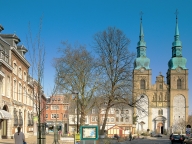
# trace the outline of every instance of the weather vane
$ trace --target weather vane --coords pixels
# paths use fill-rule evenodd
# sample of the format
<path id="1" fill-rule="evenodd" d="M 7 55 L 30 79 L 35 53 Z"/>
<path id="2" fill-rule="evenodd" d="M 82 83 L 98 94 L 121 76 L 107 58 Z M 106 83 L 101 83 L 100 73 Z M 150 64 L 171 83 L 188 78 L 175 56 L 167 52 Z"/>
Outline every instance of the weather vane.
<path id="1" fill-rule="evenodd" d="M 141 10 L 140 14 L 141 18 L 140 19 L 142 22 L 142 18 L 143 12 Z"/>

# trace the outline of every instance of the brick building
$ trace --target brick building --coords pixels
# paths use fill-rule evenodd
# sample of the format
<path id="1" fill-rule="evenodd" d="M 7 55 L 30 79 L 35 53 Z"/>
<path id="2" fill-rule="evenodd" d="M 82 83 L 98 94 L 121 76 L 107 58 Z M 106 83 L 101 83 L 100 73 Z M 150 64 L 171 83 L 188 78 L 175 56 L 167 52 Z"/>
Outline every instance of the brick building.
<path id="1" fill-rule="evenodd" d="M 69 104 L 71 97 L 71 95 L 65 94 L 56 94 L 47 99 L 46 110 L 46 123 L 49 131 L 52 132 L 54 127 L 55 126 L 57 125 L 58 126 L 58 130 L 62 130 L 62 134 L 63 133 L 67 134 L 69 129 L 69 114 L 68 112 L 69 108 Z"/>

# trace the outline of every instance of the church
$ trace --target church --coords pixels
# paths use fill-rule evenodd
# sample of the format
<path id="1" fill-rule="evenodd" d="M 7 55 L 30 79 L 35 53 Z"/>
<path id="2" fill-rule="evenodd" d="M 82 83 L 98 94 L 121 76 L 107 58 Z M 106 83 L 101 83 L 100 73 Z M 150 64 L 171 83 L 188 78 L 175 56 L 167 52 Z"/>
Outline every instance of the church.
<path id="1" fill-rule="evenodd" d="M 139 41 L 137 44 L 137 57 L 134 62 L 133 79 L 133 102 L 135 102 L 134 115 L 136 118 L 135 126 L 137 132 L 144 132 L 159 133 L 163 134 L 175 132 L 181 132 L 181 130 L 184 132 L 187 119 L 188 119 L 188 70 L 186 67 L 186 59 L 182 55 L 182 42 L 180 41 L 178 23 L 177 14 L 176 16 L 176 23 L 174 39 L 172 43 L 172 54 L 168 64 L 167 72 L 165 77 L 160 73 L 156 78 L 155 84 L 152 84 L 151 81 L 152 68 L 150 68 L 150 59 L 146 55 L 146 43 L 144 39 L 144 35 L 142 23 L 142 17 L 140 24 L 140 30 Z"/>

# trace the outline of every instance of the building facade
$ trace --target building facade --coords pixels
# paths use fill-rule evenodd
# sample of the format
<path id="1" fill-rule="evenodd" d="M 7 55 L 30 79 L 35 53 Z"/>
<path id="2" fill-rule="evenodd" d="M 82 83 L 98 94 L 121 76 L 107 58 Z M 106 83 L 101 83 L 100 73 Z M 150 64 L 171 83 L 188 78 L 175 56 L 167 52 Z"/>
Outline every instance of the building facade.
<path id="1" fill-rule="evenodd" d="M 171 58 L 168 63 L 168 68 L 166 78 L 160 73 L 156 78 L 155 84 L 151 84 L 151 78 L 152 70 L 150 67 L 150 59 L 146 55 L 146 43 L 144 40 L 144 36 L 142 24 L 142 18 L 140 25 L 140 32 L 139 41 L 137 45 L 137 57 L 134 64 L 133 77 L 133 101 L 137 101 L 137 105 L 134 110 L 134 115 L 137 119 L 136 126 L 136 130 L 139 132 L 146 132 L 148 131 L 158 133 L 166 133 L 175 132 L 184 129 L 188 118 L 188 70 L 186 67 L 186 59 L 182 55 L 182 44 L 179 37 L 178 21 L 176 17 L 176 24 L 174 40 L 172 44 L 172 54 Z"/>
<path id="2" fill-rule="evenodd" d="M 29 71 L 30 65 L 28 61 L 26 60 L 25 56 L 27 49 L 23 46 L 19 45 L 20 39 L 14 34 L 2 34 L 1 32 L 0 37 L 0 126 L 1 124 L 0 131 L 0 138 L 12 138 L 14 134 L 17 130 L 17 127 L 20 126 L 26 137 L 34 134 L 34 129 L 35 127 L 33 119 L 36 114 L 35 105 L 36 105 L 35 98 L 33 93 L 36 88 L 34 86 L 34 79 L 29 76 Z M 42 101 L 46 101 L 44 94 L 41 95 Z M 4 29 L 0 24 L 0 32 Z M 6 117 L 6 113 L 10 117 Z"/>
<path id="3" fill-rule="evenodd" d="M 49 132 L 53 132 L 55 126 L 57 125 L 58 129 L 62 131 L 62 134 L 67 134 L 69 130 L 69 113 L 68 115 L 69 107 L 69 103 L 71 96 L 66 94 L 56 94 L 47 99 L 46 110 L 46 120 L 47 128 Z"/>

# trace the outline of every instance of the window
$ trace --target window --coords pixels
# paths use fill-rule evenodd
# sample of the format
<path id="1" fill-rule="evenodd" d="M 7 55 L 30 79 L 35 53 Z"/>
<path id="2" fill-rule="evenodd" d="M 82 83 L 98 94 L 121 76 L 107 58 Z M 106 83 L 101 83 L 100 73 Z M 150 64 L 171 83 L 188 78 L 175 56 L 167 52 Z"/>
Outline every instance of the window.
<path id="1" fill-rule="evenodd" d="M 66 118 L 67 118 L 67 114 L 63 114 L 63 117 Z"/>
<path id="2" fill-rule="evenodd" d="M 159 110 L 158 111 L 158 115 L 163 115 L 163 110 L 161 109 Z"/>
<path id="3" fill-rule="evenodd" d="M 22 101 L 22 86 L 20 82 L 19 85 L 18 96 L 18 100 L 21 101 Z"/>
<path id="4" fill-rule="evenodd" d="M 24 79 L 23 77 L 23 79 L 26 83 L 27 80 L 27 76 L 25 71 L 23 74 Z"/>
<path id="5" fill-rule="evenodd" d="M 182 83 L 181 79 L 178 79 L 177 82 L 177 89 L 182 89 Z"/>
<path id="6" fill-rule="evenodd" d="M 126 110 L 126 114 L 129 114 L 129 110 Z"/>
<path id="7" fill-rule="evenodd" d="M 119 114 L 119 110 L 116 110 L 116 114 Z"/>
<path id="8" fill-rule="evenodd" d="M 123 122 L 123 117 L 121 117 L 121 122 Z"/>
<path id="9" fill-rule="evenodd" d="M 50 106 L 46 106 L 46 109 L 50 108 L 48 107 Z"/>
<path id="10" fill-rule="evenodd" d="M 162 84 L 159 84 L 159 89 L 163 89 L 163 88 Z"/>
<path id="11" fill-rule="evenodd" d="M 92 118 L 91 116 L 91 121 L 94 122 L 98 121 L 97 120 L 97 116 L 93 116 Z"/>
<path id="12" fill-rule="evenodd" d="M 68 110 L 68 106 L 64 106 L 64 110 Z"/>
<path id="13" fill-rule="evenodd" d="M 119 117 L 116 117 L 116 122 L 119 122 Z"/>
<path id="14" fill-rule="evenodd" d="M 95 109 L 92 109 L 92 114 L 95 114 Z"/>
<path id="15" fill-rule="evenodd" d="M 6 96 L 5 95 L 5 90 L 6 86 L 5 79 L 4 77 L 2 80 L 3 85 L 2 86 L 2 95 Z"/>
<path id="16" fill-rule="evenodd" d="M 140 89 L 145 89 L 145 80 L 142 79 L 140 82 Z"/>
<path id="17" fill-rule="evenodd" d="M 17 65 L 14 61 L 13 66 L 13 70 L 14 74 L 18 75 L 17 74 Z"/>
<path id="18" fill-rule="evenodd" d="M 13 87 L 13 99 L 16 100 L 17 98 L 17 83 L 15 79 L 14 81 L 13 84 L 14 82 Z"/>
<path id="19" fill-rule="evenodd" d="M 57 105 L 52 105 L 51 109 L 54 110 L 59 110 L 59 106 Z"/>
<path id="20" fill-rule="evenodd" d="M 114 118 L 112 116 L 111 121 L 112 122 L 114 122 Z"/>
<path id="21" fill-rule="evenodd" d="M 22 71 L 21 67 L 19 67 L 18 74 L 19 78 L 22 79 Z"/>
<path id="22" fill-rule="evenodd" d="M 129 122 L 129 117 L 126 117 L 125 120 L 125 122 Z"/>
<path id="23" fill-rule="evenodd" d="M 48 118 L 48 114 L 46 114 L 46 118 Z"/>
<path id="24" fill-rule="evenodd" d="M 10 84 L 11 86 L 10 81 L 10 77 L 8 75 L 7 80 L 7 97 L 10 97 Z"/>
<path id="25" fill-rule="evenodd" d="M 52 118 L 56 118 L 57 115 L 57 118 L 59 118 L 59 114 L 51 114 L 51 118 L 54 119 Z"/>
<path id="26" fill-rule="evenodd" d="M 27 102 L 26 101 L 26 88 L 24 86 L 23 91 L 23 103 Z"/>

